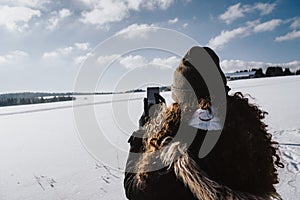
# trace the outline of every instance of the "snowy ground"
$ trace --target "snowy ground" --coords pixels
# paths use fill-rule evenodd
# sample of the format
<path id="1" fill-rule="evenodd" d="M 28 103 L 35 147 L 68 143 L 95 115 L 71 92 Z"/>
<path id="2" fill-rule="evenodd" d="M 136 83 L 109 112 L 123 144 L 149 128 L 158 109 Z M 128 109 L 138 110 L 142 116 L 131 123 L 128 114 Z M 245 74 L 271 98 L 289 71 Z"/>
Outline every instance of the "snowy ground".
<path id="1" fill-rule="evenodd" d="M 0 108 L 0 157 L 1 161 L 0 168 L 0 200 L 28 200 L 45 199 L 50 200 L 63 199 L 82 200 L 105 199 L 109 200 L 118 199 L 125 199 L 122 183 L 123 179 L 122 172 L 108 167 L 106 163 L 113 163 L 114 167 L 123 168 L 127 153 L 120 154 L 115 151 L 109 155 L 110 161 L 102 160 L 102 162 L 95 160 L 82 144 L 74 118 L 72 102 L 59 102 L 46 104 L 6 107 Z M 232 87 L 232 92 L 237 91 L 251 94 L 255 99 L 251 100 L 270 113 L 266 119 L 270 131 L 281 144 L 280 149 L 286 168 L 280 171 L 280 177 L 281 181 L 277 188 L 284 199 L 300 199 L 300 150 L 300 96 L 298 92 L 300 87 L 300 75 L 291 77 L 283 77 L 232 81 L 228 84 Z M 141 93 L 133 96 L 131 94 L 117 95 L 113 97 L 117 107 L 128 106 L 127 110 L 131 124 L 122 129 L 122 124 L 118 123 L 118 112 L 114 110 L 109 102 L 113 96 L 107 95 L 95 97 L 95 114 L 102 131 L 106 133 L 106 137 L 123 152 L 128 152 L 128 146 L 126 142 L 129 133 L 136 128 L 136 124 L 142 109 L 142 99 L 145 94 Z M 77 100 L 83 109 L 93 106 L 86 103 L 90 97 L 81 97 Z M 170 92 L 162 94 L 170 101 Z"/>

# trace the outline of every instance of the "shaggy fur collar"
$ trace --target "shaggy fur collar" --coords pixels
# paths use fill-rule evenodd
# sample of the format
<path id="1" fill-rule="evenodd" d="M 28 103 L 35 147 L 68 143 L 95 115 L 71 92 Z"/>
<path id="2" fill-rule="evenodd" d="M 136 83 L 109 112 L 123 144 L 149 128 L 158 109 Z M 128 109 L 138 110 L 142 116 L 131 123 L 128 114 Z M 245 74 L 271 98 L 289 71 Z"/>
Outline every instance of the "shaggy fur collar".
<path id="1" fill-rule="evenodd" d="M 194 196 L 200 200 L 263 200 L 281 200 L 280 195 L 276 193 L 268 194 L 261 196 L 257 196 L 252 194 L 236 191 L 233 190 L 210 179 L 203 170 L 201 170 L 193 159 L 188 155 L 187 151 L 187 147 L 179 142 L 174 142 L 174 143 L 167 145 L 162 151 L 160 155 L 162 162 L 170 168 L 173 167 L 177 178 L 181 180 L 190 190 L 194 195 Z"/>

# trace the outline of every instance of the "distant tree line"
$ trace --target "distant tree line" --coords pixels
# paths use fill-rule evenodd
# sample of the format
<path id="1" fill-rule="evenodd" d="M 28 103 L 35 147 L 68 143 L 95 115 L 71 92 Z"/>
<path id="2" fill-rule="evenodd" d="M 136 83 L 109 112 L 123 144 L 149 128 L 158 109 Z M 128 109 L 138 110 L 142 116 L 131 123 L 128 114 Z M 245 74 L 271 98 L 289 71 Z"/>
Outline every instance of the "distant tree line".
<path id="1" fill-rule="evenodd" d="M 289 68 L 285 68 L 283 71 L 283 68 L 278 66 L 270 66 L 272 67 L 268 67 L 266 71 L 266 77 L 278 76 L 282 76 L 295 75 L 295 73 L 292 73 Z"/>
<path id="2" fill-rule="evenodd" d="M 135 89 L 131 90 L 125 91 L 125 93 L 134 93 L 141 92 L 145 92 L 145 90 L 141 89 Z"/>
<path id="3" fill-rule="evenodd" d="M 296 75 L 300 75 L 300 69 L 299 69 L 295 72 L 291 72 L 289 68 L 283 68 L 279 66 L 269 66 L 271 67 L 267 67 L 265 74 L 262 69 L 263 68 L 254 68 L 250 70 L 244 70 L 236 71 L 236 73 L 246 72 L 255 71 L 255 78 L 264 77 L 282 76 Z"/>
<path id="4" fill-rule="evenodd" d="M 54 96 L 48 97 L 50 96 L 34 97 L 29 97 L 25 95 L 26 96 L 19 96 L 19 94 L 15 96 L 10 94 L 11 95 L 0 95 L 0 106 L 5 106 L 22 105 L 31 104 L 46 103 L 55 102 L 66 101 L 70 101 L 75 100 L 75 97 L 71 96 Z M 31 96 L 30 94 L 29 96 Z"/>

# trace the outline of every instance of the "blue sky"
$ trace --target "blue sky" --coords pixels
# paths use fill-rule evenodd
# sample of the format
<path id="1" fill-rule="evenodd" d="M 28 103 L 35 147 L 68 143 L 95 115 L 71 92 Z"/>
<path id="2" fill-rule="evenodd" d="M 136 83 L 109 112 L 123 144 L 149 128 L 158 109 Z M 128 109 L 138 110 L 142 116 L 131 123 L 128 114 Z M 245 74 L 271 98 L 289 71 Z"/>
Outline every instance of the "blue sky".
<path id="1" fill-rule="evenodd" d="M 153 27 L 160 27 L 178 31 L 194 39 L 200 44 L 212 47 L 220 57 L 223 70 L 227 72 L 255 67 L 265 68 L 270 65 L 281 65 L 285 67 L 289 67 L 293 70 L 300 69 L 300 13 L 300 2 L 290 0 L 262 1 L 238 1 L 234 0 L 220 1 L 188 0 L 105 0 L 70 0 L 66 1 L 46 0 L 0 0 L 0 92 L 35 91 L 71 91 L 82 64 L 96 46 L 108 38 L 120 33 L 134 34 L 138 36 L 145 34 L 144 28 Z M 164 53 L 143 51 L 125 55 L 119 59 L 115 67 L 109 70 L 110 75 L 99 82 L 101 90 L 113 90 L 113 85 L 126 73 L 134 68 L 148 64 L 158 64 L 175 68 L 181 56 Z M 159 69 L 167 78 L 160 78 L 161 85 L 170 83 L 172 74 L 169 70 Z"/>

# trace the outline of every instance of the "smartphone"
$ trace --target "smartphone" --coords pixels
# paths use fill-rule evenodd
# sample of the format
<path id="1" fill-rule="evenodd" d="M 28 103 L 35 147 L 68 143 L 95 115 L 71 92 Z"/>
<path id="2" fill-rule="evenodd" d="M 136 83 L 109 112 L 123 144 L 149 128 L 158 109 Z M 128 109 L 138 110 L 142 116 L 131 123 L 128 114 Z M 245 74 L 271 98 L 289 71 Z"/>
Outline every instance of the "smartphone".
<path id="1" fill-rule="evenodd" d="M 157 103 L 154 95 L 155 93 L 158 94 L 159 94 L 159 87 L 147 87 L 147 93 L 148 107 L 151 103 L 153 105 Z"/>

